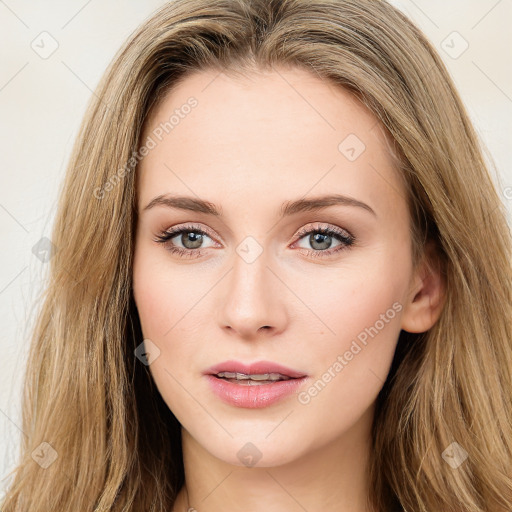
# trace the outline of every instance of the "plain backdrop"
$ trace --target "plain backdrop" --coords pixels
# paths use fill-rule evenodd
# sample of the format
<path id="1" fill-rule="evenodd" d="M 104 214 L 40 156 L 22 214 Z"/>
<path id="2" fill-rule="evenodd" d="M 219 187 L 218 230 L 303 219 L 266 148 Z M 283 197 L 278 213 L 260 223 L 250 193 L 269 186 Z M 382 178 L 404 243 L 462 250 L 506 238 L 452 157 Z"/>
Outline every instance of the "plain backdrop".
<path id="1" fill-rule="evenodd" d="M 0 191 L 0 223 L 2 246 L 0 265 L 0 348 L 0 478 L 0 493 L 10 483 L 5 477 L 16 463 L 21 437 L 21 385 L 27 354 L 29 337 L 47 266 L 37 245 L 41 238 L 50 236 L 57 196 L 76 134 L 87 103 L 105 69 L 118 48 L 143 20 L 164 3 L 160 0 L 80 0 L 33 2 L 21 0 L 0 0 L 1 65 L 0 70 L 0 138 L 1 158 Z M 497 167 L 496 183 L 511 218 L 512 206 L 511 134 L 512 130 L 512 31 L 512 1 L 504 0 L 394 0 L 393 4 L 405 12 L 429 37 L 446 63 L 474 123 Z M 53 411 L 61 416 L 66 411 Z"/>

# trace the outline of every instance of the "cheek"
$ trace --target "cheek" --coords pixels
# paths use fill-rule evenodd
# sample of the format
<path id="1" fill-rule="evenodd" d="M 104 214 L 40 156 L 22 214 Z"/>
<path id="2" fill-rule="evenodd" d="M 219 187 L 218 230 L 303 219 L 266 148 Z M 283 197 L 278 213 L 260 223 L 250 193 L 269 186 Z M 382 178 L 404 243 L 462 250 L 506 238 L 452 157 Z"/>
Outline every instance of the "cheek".
<path id="1" fill-rule="evenodd" d="M 168 265 L 163 265 L 160 259 L 154 257 L 154 251 L 136 246 L 133 268 L 133 294 L 140 320 L 143 337 L 158 346 L 159 354 L 148 366 L 154 382 L 163 399 L 180 421 L 185 420 L 179 413 L 191 408 L 189 397 L 183 390 L 179 383 L 185 380 L 188 365 L 179 362 L 189 361 L 193 354 L 194 350 L 187 341 L 190 335 L 181 331 L 186 325 L 186 313 L 191 307 L 179 289 L 187 282 L 180 279 L 179 273 L 173 272 L 171 277 Z M 197 415 L 200 411 L 194 411 Z"/>
<path id="2" fill-rule="evenodd" d="M 169 293 L 165 293 L 165 288 L 162 284 L 162 276 L 152 268 L 151 262 L 144 258 L 143 250 L 134 261 L 133 278 L 133 293 L 139 316 L 144 337 L 152 339 L 161 338 L 164 331 L 163 326 L 168 324 L 171 320 L 167 316 L 166 311 L 172 301 L 172 297 Z"/>
<path id="3" fill-rule="evenodd" d="M 401 329 L 401 312 L 404 308 L 403 300 L 409 279 L 409 263 L 406 245 L 397 250 L 387 249 L 378 250 L 339 270 L 333 279 L 321 279 L 316 281 L 316 286 L 312 286 L 314 280 L 302 281 L 307 284 L 300 294 L 308 298 L 308 305 L 322 323 L 314 322 L 319 327 L 310 329 L 309 343 L 314 339 L 314 356 L 310 360 L 316 379 L 320 379 L 317 392 L 312 390 L 311 395 L 324 395 L 319 401 L 341 399 L 345 404 L 371 403 L 387 377 Z M 327 386 L 333 392 L 319 393 Z M 302 348 L 305 352 L 312 349 L 305 344 Z"/>
<path id="4" fill-rule="evenodd" d="M 158 347 L 160 354 L 149 367 L 158 387 L 165 386 L 167 396 L 180 396 L 180 386 L 172 377 L 176 377 L 180 382 L 189 378 L 190 372 L 196 370 L 198 356 L 205 350 L 205 333 L 212 332 L 212 307 L 207 296 L 209 290 L 213 288 L 218 277 L 206 272 L 203 277 L 200 272 L 193 270 L 193 266 L 185 265 L 181 267 L 169 263 L 168 256 L 164 251 L 156 251 L 152 248 L 141 245 L 135 249 L 133 268 L 133 292 L 144 339 L 149 339 Z"/>
<path id="5" fill-rule="evenodd" d="M 364 384 L 373 372 L 377 378 L 385 380 L 393 355 L 400 330 L 400 313 L 403 307 L 399 299 L 400 295 L 395 291 L 392 284 L 383 279 L 378 280 L 378 276 L 370 276 L 363 284 L 346 279 L 342 291 L 338 290 L 336 300 L 326 300 L 319 298 L 311 303 L 311 308 L 316 310 L 317 316 L 321 318 L 323 323 L 317 332 L 321 336 L 315 336 L 313 331 L 310 338 L 315 338 L 315 356 L 310 359 L 311 367 L 316 375 L 322 375 L 327 371 L 339 375 L 343 374 L 350 382 L 343 385 L 349 388 L 356 387 L 355 383 L 360 382 Z M 327 375 L 324 380 L 330 380 Z M 309 350 L 305 345 L 304 350 Z"/>
<path id="6" fill-rule="evenodd" d="M 175 327 L 183 325 L 187 313 L 199 299 L 201 290 L 194 286 L 190 278 L 190 270 L 171 267 L 164 251 L 157 251 L 142 244 L 135 249 L 133 268 L 133 293 L 139 315 L 144 336 L 148 338 L 158 340 L 159 345 L 164 343 L 174 335 Z"/>
<path id="7" fill-rule="evenodd" d="M 320 334 L 325 335 L 327 344 L 338 350 L 376 323 L 379 330 L 388 330 L 386 326 L 393 325 L 396 333 L 399 322 L 399 312 L 403 307 L 403 302 L 409 279 L 409 270 L 406 251 L 382 250 L 376 249 L 373 254 L 369 251 L 364 255 L 357 255 L 340 269 L 327 268 L 325 276 L 318 274 L 313 278 L 295 280 L 301 284 L 298 294 L 307 299 L 307 303 L 313 313 L 321 322 L 315 322 L 319 329 Z M 381 315 L 384 315 L 386 329 L 382 329 Z"/>

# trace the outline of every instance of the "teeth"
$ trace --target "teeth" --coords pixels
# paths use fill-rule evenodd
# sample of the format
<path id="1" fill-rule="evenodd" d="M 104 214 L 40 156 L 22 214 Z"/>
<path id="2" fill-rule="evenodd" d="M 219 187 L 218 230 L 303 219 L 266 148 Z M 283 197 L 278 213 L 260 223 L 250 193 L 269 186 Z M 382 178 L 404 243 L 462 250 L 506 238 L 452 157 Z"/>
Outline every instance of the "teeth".
<path id="1" fill-rule="evenodd" d="M 277 373 L 255 374 L 248 374 L 229 372 L 221 372 L 216 375 L 219 377 L 229 379 L 244 380 L 267 381 L 289 380 L 290 377 Z"/>

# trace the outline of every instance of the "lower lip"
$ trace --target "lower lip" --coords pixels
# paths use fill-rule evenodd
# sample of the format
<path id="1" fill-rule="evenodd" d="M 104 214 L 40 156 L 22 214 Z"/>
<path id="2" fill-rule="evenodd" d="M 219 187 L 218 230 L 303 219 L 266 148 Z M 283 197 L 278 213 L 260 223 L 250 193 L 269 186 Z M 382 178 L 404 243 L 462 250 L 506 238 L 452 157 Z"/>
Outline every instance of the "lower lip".
<path id="1" fill-rule="evenodd" d="M 306 379 L 306 377 L 299 378 L 280 381 L 268 384 L 243 385 L 230 382 L 212 375 L 207 375 L 208 382 L 212 390 L 220 399 L 229 404 L 237 407 L 248 408 L 262 408 L 273 404 L 296 391 Z"/>

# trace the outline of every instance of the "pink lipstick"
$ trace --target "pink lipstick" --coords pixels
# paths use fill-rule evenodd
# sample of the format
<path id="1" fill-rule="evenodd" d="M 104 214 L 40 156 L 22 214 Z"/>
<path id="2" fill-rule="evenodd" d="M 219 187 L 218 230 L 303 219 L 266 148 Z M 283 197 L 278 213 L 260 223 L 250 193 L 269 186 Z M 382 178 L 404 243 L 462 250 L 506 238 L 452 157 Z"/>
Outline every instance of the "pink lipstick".
<path id="1" fill-rule="evenodd" d="M 303 384 L 307 377 L 305 373 L 291 369 L 279 364 L 267 361 L 261 361 L 250 364 L 246 364 L 236 361 L 230 360 L 215 365 L 206 370 L 204 374 L 208 380 L 211 389 L 218 397 L 228 404 L 245 408 L 262 408 L 273 404 L 296 391 Z"/>

